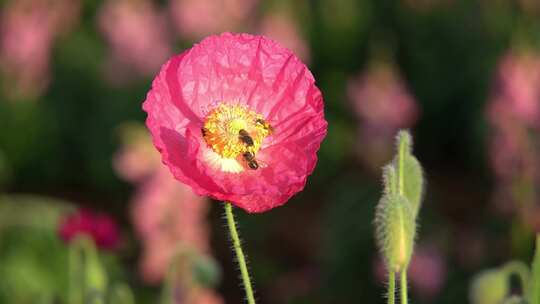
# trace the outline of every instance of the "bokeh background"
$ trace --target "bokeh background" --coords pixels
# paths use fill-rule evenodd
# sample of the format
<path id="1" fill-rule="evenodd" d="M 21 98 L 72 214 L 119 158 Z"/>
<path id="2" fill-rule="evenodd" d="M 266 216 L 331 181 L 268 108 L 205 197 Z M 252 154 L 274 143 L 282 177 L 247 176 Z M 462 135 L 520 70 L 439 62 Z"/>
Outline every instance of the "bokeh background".
<path id="1" fill-rule="evenodd" d="M 205 36 L 226 31 L 241 31 L 268 35 L 294 51 L 309 65 L 323 94 L 329 131 L 319 153 L 319 162 L 304 191 L 279 208 L 253 216 L 236 209 L 259 303 L 384 303 L 385 275 L 373 239 L 373 215 L 381 190 L 381 167 L 392 158 L 396 130 L 409 127 L 415 139 L 414 151 L 424 167 L 428 183 L 410 275 L 411 297 L 414 303 L 467 303 L 470 279 L 483 268 L 499 265 L 512 258 L 530 262 L 534 233 L 540 231 L 540 2 L 533 0 L 135 0 L 1 0 L 0 10 L 0 303 L 69 303 L 73 271 L 71 254 L 87 245 L 76 242 L 81 234 L 91 236 L 108 280 L 98 279 L 97 286 L 106 285 L 106 293 L 131 289 L 138 303 L 157 303 L 169 286 L 178 291 L 176 304 L 241 303 L 243 295 L 222 216 L 222 203 L 197 197 L 171 178 L 148 139 L 141 106 L 153 77 L 167 58 L 186 49 Z"/>

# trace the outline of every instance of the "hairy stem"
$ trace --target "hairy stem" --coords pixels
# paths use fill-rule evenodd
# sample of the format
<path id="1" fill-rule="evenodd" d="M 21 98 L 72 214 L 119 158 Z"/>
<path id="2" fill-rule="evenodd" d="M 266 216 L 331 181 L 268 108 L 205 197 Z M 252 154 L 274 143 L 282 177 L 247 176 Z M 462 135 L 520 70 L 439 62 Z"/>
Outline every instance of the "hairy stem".
<path id="1" fill-rule="evenodd" d="M 407 282 L 407 274 L 406 270 L 402 270 L 401 273 L 401 277 L 400 281 L 401 287 L 400 286 L 401 298 L 401 304 L 407 304 L 408 302 Z"/>
<path id="2" fill-rule="evenodd" d="M 238 232 L 236 227 L 236 223 L 234 217 L 231 204 L 225 201 L 225 212 L 230 235 L 236 255 L 239 266 L 244 287 L 248 304 L 255 304 L 255 300 L 250 278 L 247 266 L 245 257 L 242 249 Z"/>
<path id="3" fill-rule="evenodd" d="M 395 272 L 393 271 L 389 271 L 388 282 L 388 304 L 395 304 Z"/>

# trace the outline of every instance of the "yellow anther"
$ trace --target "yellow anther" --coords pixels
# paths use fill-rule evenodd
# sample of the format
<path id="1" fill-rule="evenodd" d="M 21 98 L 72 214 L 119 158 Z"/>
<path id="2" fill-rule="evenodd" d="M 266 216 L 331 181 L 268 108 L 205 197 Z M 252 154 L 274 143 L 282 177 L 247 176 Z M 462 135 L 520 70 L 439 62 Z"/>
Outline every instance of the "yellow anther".
<path id="1" fill-rule="evenodd" d="M 269 129 L 259 122 L 264 120 L 263 116 L 253 111 L 242 105 L 229 105 L 221 102 L 218 106 L 209 112 L 205 120 L 203 128 L 203 136 L 208 146 L 222 158 L 235 159 L 240 157 L 244 152 L 249 152 L 255 155 L 260 148 L 262 142 L 270 133 Z"/>

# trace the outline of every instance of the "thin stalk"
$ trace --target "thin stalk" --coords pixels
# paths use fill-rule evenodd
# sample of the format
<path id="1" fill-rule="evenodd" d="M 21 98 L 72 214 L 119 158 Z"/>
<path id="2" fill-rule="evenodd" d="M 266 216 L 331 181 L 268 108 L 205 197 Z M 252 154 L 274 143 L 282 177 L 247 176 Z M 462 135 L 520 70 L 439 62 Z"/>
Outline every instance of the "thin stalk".
<path id="1" fill-rule="evenodd" d="M 388 280 L 389 278 L 388 287 L 388 304 L 395 304 L 395 272 L 393 271 L 389 271 L 389 273 Z"/>
<path id="2" fill-rule="evenodd" d="M 225 202 L 225 212 L 230 235 L 236 255 L 239 266 L 248 304 L 255 304 L 255 300 L 250 278 L 247 265 L 244 254 L 242 249 L 238 232 L 236 226 L 236 224 L 232 210 L 232 206 L 229 202 Z"/>
<path id="3" fill-rule="evenodd" d="M 401 273 L 401 277 L 400 281 L 401 287 L 400 286 L 401 296 L 401 304 L 407 304 L 408 302 L 407 282 L 407 274 L 406 270 L 402 270 Z"/>

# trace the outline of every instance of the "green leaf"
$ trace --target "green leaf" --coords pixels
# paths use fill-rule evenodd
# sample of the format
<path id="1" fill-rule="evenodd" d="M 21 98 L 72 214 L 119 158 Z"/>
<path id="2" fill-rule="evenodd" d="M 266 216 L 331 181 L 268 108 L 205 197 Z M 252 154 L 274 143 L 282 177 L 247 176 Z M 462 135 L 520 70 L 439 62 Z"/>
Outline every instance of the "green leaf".
<path id="1" fill-rule="evenodd" d="M 101 304 L 105 303 L 105 298 L 108 282 L 107 274 L 100 260 L 96 247 L 92 240 L 86 237 L 78 237 L 70 243 L 71 249 L 70 273 L 72 286 L 75 290 L 70 292 L 73 298 L 78 302 L 80 298 L 79 294 L 82 289 L 84 303 L 95 304 Z M 82 283 L 82 286 L 78 285 Z"/>
<path id="2" fill-rule="evenodd" d="M 528 302 L 531 304 L 540 304 L 540 234 L 537 234 L 536 241 L 536 248 L 535 253 L 532 264 L 531 275 L 532 275 L 527 293 Z"/>
<path id="3" fill-rule="evenodd" d="M 399 272 L 406 269 L 410 261 L 412 255 L 416 230 L 416 224 L 415 219 L 411 211 L 409 203 L 405 197 L 397 194 L 389 194 L 383 196 L 376 209 L 375 224 L 375 231 L 377 243 L 389 271 Z"/>

